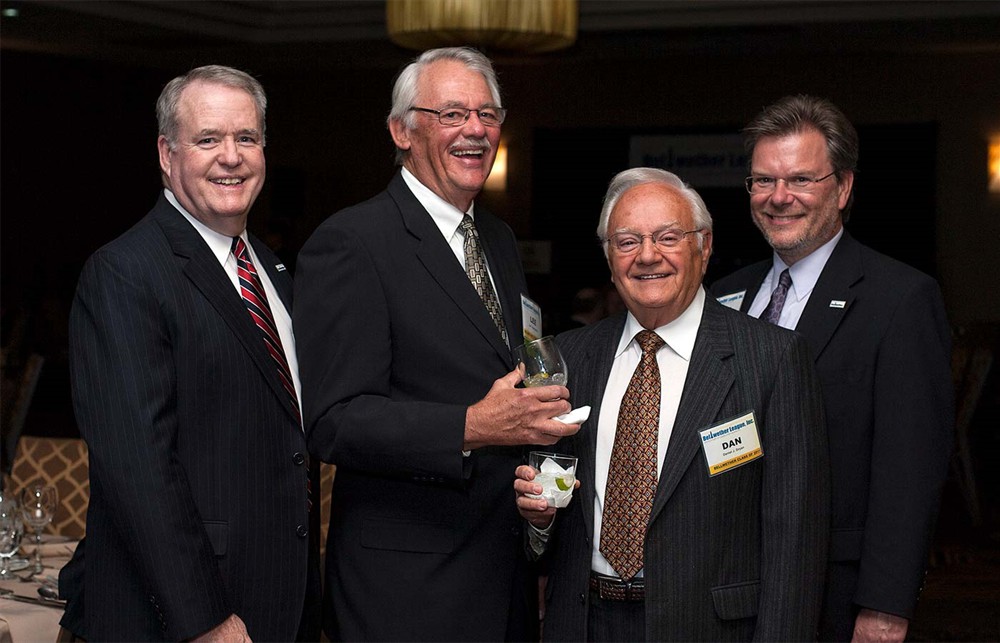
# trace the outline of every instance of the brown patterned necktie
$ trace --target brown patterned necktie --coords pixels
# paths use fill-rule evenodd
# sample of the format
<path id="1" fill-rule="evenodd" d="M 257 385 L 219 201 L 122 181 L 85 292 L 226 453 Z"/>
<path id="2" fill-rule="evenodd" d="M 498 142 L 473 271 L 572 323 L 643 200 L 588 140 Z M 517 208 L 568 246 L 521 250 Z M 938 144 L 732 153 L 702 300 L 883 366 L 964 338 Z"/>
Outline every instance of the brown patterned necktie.
<path id="1" fill-rule="evenodd" d="M 464 250 L 466 270 L 468 276 L 487 309 L 505 344 L 509 346 L 502 310 L 488 273 L 486 266 L 486 260 L 479 242 L 478 233 L 472 218 L 466 213 L 460 225 L 464 236 Z"/>
<path id="2" fill-rule="evenodd" d="M 641 360 L 633 374 L 621 403 L 608 474 L 602 520 L 600 552 L 623 580 L 630 580 L 643 568 L 644 540 L 657 482 L 657 452 L 660 398 L 660 375 L 656 357 L 657 351 L 666 343 L 655 333 L 644 329 L 635 336 L 642 350 Z"/>

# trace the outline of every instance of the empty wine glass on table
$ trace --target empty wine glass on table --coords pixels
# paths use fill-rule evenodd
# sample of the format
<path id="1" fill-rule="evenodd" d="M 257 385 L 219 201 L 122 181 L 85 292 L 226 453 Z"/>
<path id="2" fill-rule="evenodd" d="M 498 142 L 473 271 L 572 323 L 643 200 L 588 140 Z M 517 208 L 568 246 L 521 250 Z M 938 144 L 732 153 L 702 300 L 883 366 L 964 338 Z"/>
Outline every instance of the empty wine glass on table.
<path id="1" fill-rule="evenodd" d="M 9 560 L 19 549 L 23 532 L 23 522 L 16 499 L 9 497 L 4 497 L 0 502 L 0 580 L 7 580 L 11 577 L 9 565 Z"/>
<path id="2" fill-rule="evenodd" d="M 24 521 L 33 529 L 35 546 L 33 557 L 33 571 L 40 574 L 43 570 L 41 553 L 42 531 L 53 520 L 58 501 L 58 494 L 54 486 L 41 484 L 37 484 L 28 487 L 23 490 L 21 498 L 21 508 Z"/>
<path id="3" fill-rule="evenodd" d="M 565 361 L 553 336 L 547 336 L 524 344 L 515 348 L 514 354 L 517 362 L 524 365 L 525 370 L 523 384 L 527 387 L 554 385 L 566 386 L 568 379 L 568 371 Z"/>

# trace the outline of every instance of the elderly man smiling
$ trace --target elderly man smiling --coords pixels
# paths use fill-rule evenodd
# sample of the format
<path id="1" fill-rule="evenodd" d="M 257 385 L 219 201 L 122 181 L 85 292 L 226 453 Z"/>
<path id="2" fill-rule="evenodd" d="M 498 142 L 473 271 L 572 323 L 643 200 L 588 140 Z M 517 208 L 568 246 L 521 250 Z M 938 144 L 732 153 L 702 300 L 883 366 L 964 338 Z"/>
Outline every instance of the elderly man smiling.
<path id="1" fill-rule="evenodd" d="M 794 334 L 741 315 L 708 298 L 701 284 L 712 249 L 712 220 L 700 196 L 671 172 L 639 167 L 616 175 L 607 192 L 598 227 L 614 283 L 628 311 L 557 337 L 569 365 L 574 405 L 591 404 L 594 410 L 577 434 L 560 442 L 553 449 L 579 456 L 577 478 L 583 482 L 569 508 L 557 512 L 525 494 L 540 492 L 531 467 L 518 467 L 515 485 L 519 510 L 535 532 L 535 550 L 551 557 L 544 635 L 546 641 L 739 640 L 805 640 L 815 638 L 828 533 L 829 498 L 826 438 L 817 380 L 804 342 Z"/>

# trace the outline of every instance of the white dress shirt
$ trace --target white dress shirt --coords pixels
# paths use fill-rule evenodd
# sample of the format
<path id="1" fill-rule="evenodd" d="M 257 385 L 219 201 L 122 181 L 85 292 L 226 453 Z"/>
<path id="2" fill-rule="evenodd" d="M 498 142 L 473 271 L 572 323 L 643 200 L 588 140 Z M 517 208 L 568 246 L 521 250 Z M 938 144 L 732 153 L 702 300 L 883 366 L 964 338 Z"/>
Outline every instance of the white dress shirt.
<path id="1" fill-rule="evenodd" d="M 262 283 L 279 335 L 292 378 L 299 406 L 301 409 L 301 387 L 291 318 L 260 260 L 248 240 L 245 228 L 240 235 L 247 247 Z M 167 199 L 199 233 L 225 270 L 242 302 L 242 294 L 239 284 L 236 259 L 232 252 L 233 237 L 216 232 L 197 219 L 183 208 L 169 189 L 163 190 Z"/>
<path id="2" fill-rule="evenodd" d="M 628 313 L 602 400 L 596 445 L 595 472 L 594 530 L 591 569 L 596 572 L 611 576 L 618 575 L 599 551 L 604 498 L 617 425 L 619 409 L 629 383 L 641 359 L 642 350 L 634 338 L 643 328 L 632 314 Z M 676 320 L 653 330 L 666 344 L 656 354 L 661 380 L 661 387 L 657 455 L 657 472 L 662 468 L 677 413 L 690 361 L 701 320 L 706 296 L 703 288 L 699 288 L 691 304 Z"/>
<path id="3" fill-rule="evenodd" d="M 751 317 L 759 318 L 770 301 L 772 293 L 778 284 L 781 273 L 788 267 L 792 281 L 780 315 L 778 325 L 784 328 L 794 330 L 825 265 L 843 234 L 843 227 L 832 239 L 790 267 L 786 265 L 776 253 L 773 256 L 773 265 L 763 282 L 748 312 Z"/>

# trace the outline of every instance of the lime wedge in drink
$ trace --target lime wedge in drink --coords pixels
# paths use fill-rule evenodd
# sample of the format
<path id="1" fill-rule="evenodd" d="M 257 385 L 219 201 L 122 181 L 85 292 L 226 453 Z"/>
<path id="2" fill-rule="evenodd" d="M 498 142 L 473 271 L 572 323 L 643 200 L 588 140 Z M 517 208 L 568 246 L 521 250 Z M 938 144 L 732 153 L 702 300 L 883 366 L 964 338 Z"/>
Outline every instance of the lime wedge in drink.
<path id="1" fill-rule="evenodd" d="M 571 484 L 569 484 L 562 478 L 558 477 L 554 479 L 559 490 L 563 491 L 567 491 L 571 488 Z"/>

